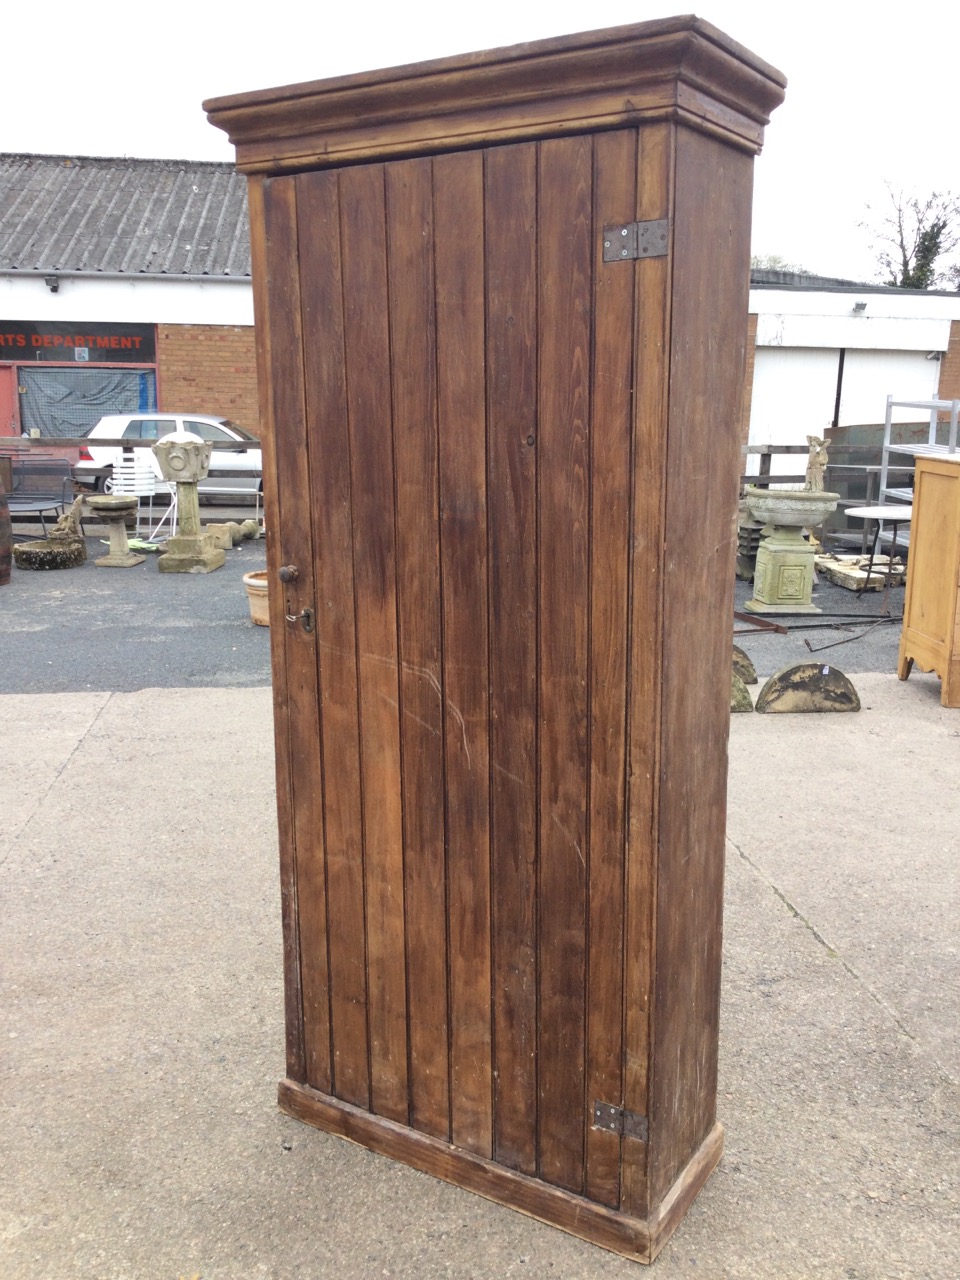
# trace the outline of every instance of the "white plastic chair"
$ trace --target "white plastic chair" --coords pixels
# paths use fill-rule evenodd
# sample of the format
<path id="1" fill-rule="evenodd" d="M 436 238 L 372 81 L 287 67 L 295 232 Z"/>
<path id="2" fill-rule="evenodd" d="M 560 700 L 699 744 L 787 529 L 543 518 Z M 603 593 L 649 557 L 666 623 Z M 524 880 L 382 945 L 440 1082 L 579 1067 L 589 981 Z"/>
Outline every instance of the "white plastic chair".
<path id="1" fill-rule="evenodd" d="M 152 454 L 145 456 L 146 450 L 137 450 L 132 453 L 124 454 L 113 466 L 111 490 L 113 494 L 134 496 L 138 497 L 136 533 L 139 537 L 141 521 L 141 504 L 140 499 L 149 498 L 149 510 L 148 525 L 152 520 L 152 512 L 153 498 L 157 490 L 155 472 L 151 464 Z"/>
<path id="2" fill-rule="evenodd" d="M 157 458 L 152 450 L 146 451 L 155 487 L 156 494 L 169 498 L 169 503 L 146 540 L 151 543 L 159 539 L 162 527 L 167 524 L 167 536 L 175 536 L 177 526 L 178 490 L 175 482 L 169 482 L 164 478 Z"/>

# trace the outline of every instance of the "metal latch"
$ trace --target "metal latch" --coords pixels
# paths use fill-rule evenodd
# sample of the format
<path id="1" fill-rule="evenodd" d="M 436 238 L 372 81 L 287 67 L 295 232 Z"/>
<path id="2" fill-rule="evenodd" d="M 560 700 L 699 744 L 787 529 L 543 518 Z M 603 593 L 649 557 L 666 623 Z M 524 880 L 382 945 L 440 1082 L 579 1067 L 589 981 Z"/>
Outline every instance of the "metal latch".
<path id="1" fill-rule="evenodd" d="M 661 219 L 636 222 L 605 227 L 603 233 L 603 262 L 609 262 L 666 256 L 668 249 L 669 219 Z"/>
<path id="2" fill-rule="evenodd" d="M 287 612 L 284 617 L 290 623 L 300 621 L 305 632 L 312 633 L 315 622 L 315 614 L 313 608 L 307 607 L 300 612 L 295 614 Z"/>
<path id="3" fill-rule="evenodd" d="M 646 1116 L 631 1111 L 621 1106 L 595 1101 L 593 1108 L 593 1127 L 646 1142 L 648 1135 L 648 1121 Z"/>

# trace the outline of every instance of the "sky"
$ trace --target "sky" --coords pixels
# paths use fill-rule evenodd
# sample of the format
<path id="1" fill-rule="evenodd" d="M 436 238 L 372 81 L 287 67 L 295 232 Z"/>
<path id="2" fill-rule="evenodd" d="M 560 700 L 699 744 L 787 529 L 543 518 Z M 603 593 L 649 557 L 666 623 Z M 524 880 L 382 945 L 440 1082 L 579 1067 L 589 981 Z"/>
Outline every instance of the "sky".
<path id="1" fill-rule="evenodd" d="M 609 0 L 601 7 L 567 0 L 484 0 L 474 4 L 424 0 L 324 3 L 284 0 L 248 7 L 223 0 L 167 0 L 162 5 L 77 6 L 74 0 L 46 0 L 41 26 L 4 59 L 0 152 L 232 160 L 226 136 L 208 123 L 200 105 L 204 99 L 668 16 L 684 10 L 683 1 Z M 875 228 L 890 205 L 887 184 L 910 195 L 960 190 L 960 103 L 955 66 L 960 43 L 960 3 L 942 0 L 892 7 L 858 1 L 704 0 L 700 15 L 783 72 L 788 80 L 785 102 L 773 115 L 756 168 L 752 251 L 816 273 L 866 281 L 877 279 Z"/>

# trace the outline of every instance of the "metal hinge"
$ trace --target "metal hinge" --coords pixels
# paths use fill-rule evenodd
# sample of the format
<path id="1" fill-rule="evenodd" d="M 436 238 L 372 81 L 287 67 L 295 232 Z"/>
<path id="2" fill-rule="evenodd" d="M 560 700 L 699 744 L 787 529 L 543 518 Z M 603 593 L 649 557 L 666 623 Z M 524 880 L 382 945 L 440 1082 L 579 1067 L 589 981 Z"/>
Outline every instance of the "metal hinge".
<path id="1" fill-rule="evenodd" d="M 668 250 L 669 219 L 659 219 L 605 227 L 603 233 L 603 261 L 608 262 L 665 256 Z"/>
<path id="2" fill-rule="evenodd" d="M 619 1135 L 634 1138 L 646 1143 L 648 1135 L 648 1121 L 646 1116 L 631 1111 L 621 1106 L 595 1101 L 593 1108 L 593 1127 L 613 1132 Z"/>

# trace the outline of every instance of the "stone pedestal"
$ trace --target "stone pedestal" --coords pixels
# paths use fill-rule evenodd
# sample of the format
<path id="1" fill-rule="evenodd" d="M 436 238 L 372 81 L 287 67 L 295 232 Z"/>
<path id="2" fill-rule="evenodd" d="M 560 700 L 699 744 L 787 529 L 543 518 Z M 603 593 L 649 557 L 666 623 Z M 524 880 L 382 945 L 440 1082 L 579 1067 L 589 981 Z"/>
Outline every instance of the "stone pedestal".
<path id="1" fill-rule="evenodd" d="M 88 498 L 88 505 L 101 521 L 108 526 L 110 541 L 110 550 L 108 554 L 97 558 L 94 562 L 98 567 L 132 567 L 144 562 L 146 557 L 130 550 L 127 536 L 126 521 L 128 516 L 136 511 L 139 499 L 133 495 L 95 495 Z"/>
<path id="2" fill-rule="evenodd" d="M 216 537 L 203 531 L 200 523 L 198 482 L 206 476 L 209 468 L 211 445 L 185 433 L 172 433 L 153 446 L 164 478 L 177 483 L 177 533 L 166 541 L 164 552 L 158 560 L 159 572 L 206 573 L 221 567 L 225 561 L 225 552 L 217 543 Z"/>
<path id="3" fill-rule="evenodd" d="M 821 613 L 811 600 L 814 577 L 814 559 L 817 549 L 804 538 L 801 529 L 767 525 L 757 553 L 754 575 L 754 597 L 743 606 L 748 611 L 762 613 Z"/>
<path id="4" fill-rule="evenodd" d="M 754 518 L 765 522 L 756 556 L 753 598 L 743 606 L 748 611 L 760 613 L 818 614 L 822 611 L 812 603 L 816 547 L 803 536 L 803 528 L 817 528 L 836 507 L 840 495 L 821 491 L 763 489 L 748 485 L 745 495 L 745 502 Z"/>

